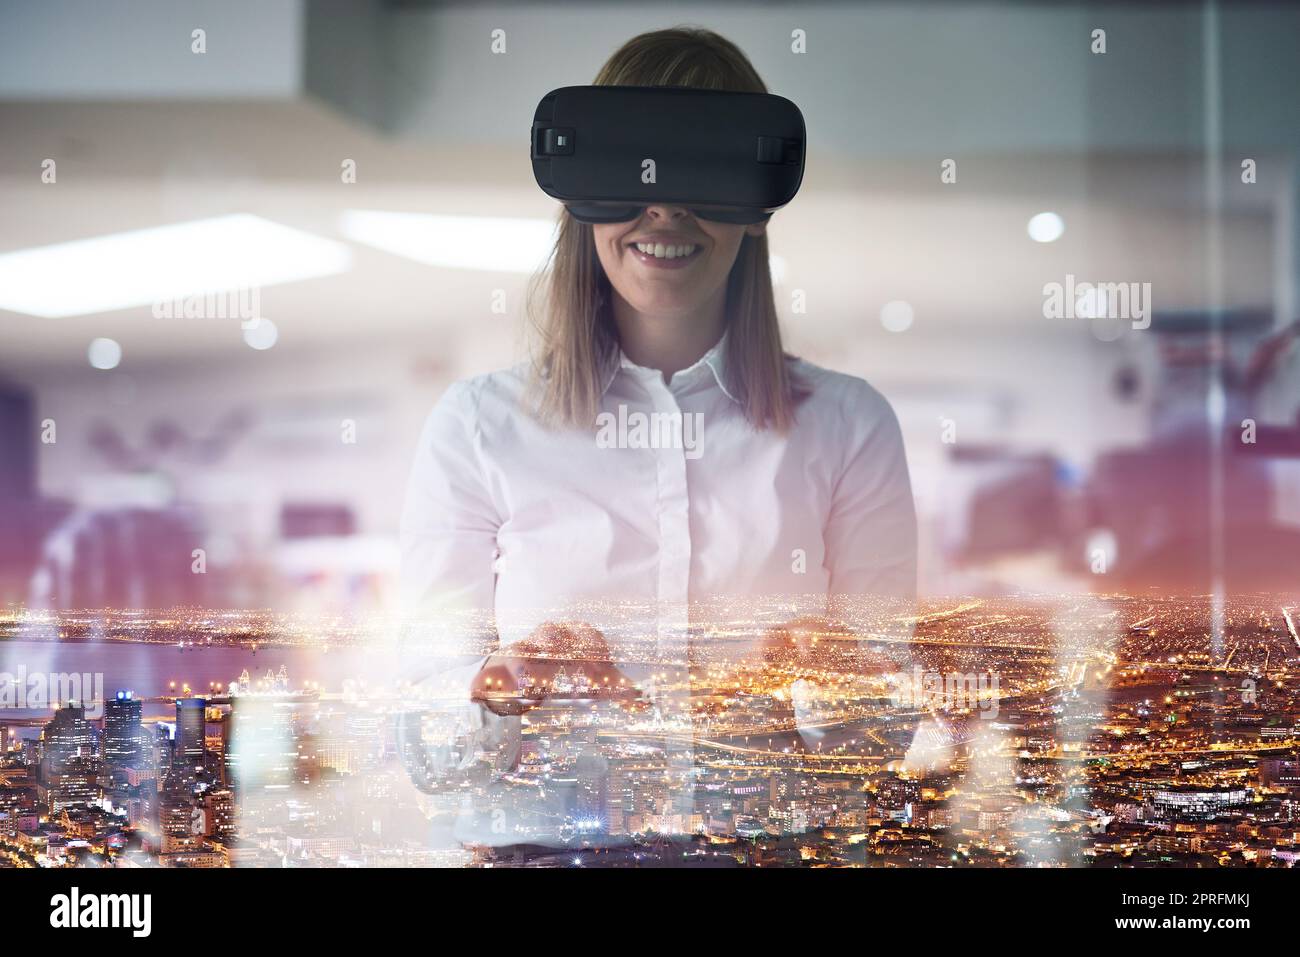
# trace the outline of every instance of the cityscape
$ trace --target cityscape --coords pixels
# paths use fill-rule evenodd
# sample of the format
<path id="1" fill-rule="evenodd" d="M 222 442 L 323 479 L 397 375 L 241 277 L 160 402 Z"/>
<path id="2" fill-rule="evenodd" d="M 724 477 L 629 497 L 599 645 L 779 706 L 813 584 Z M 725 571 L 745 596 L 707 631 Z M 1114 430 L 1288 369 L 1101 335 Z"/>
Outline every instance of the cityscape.
<path id="1" fill-rule="evenodd" d="M 10 608 L 0 616 L 0 867 L 694 866 L 1021 867 L 1291 867 L 1300 855 L 1300 654 L 1295 597 L 1259 594 L 1228 597 L 1063 596 L 927 599 L 910 615 L 864 605 L 840 607 L 834 620 L 773 625 L 781 609 L 731 602 L 692 610 L 690 636 L 677 644 L 640 633 L 636 609 L 586 609 L 602 629 L 558 623 L 518 650 L 528 663 L 475 690 L 420 680 L 399 623 L 316 622 L 270 613 L 201 610 L 41 612 Z M 480 626 L 440 627 L 431 645 L 447 653 L 447 672 L 490 652 Z"/>

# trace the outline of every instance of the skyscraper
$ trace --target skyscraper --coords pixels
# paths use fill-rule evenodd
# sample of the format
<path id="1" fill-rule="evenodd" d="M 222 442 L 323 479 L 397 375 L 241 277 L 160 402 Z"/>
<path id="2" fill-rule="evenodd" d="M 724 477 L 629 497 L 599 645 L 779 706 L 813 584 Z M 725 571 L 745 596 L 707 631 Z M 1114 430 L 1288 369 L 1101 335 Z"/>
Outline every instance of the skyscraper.
<path id="1" fill-rule="evenodd" d="M 205 750 L 205 728 L 206 700 L 201 698 L 177 699 L 176 705 L 177 713 L 175 751 L 176 762 L 192 768 L 203 764 Z"/>
<path id="2" fill-rule="evenodd" d="M 576 762 L 577 796 L 576 816 L 581 830 L 608 833 L 609 761 L 595 749 L 580 754 Z"/>
<path id="3" fill-rule="evenodd" d="M 225 757 L 227 782 L 237 791 L 259 788 L 282 788 L 292 784 L 298 765 L 298 752 L 294 730 L 294 702 L 284 695 L 242 695 L 232 702 L 232 709 L 226 720 L 230 722 Z"/>
<path id="4" fill-rule="evenodd" d="M 236 835 L 236 804 L 232 790 L 224 788 L 208 792 L 204 798 L 207 828 L 209 835 L 219 843 L 228 846 L 234 842 Z"/>
<path id="5" fill-rule="evenodd" d="M 69 704 L 57 711 L 52 719 L 45 726 L 42 737 L 41 783 L 51 812 L 56 812 L 62 808 L 90 803 L 97 797 L 97 770 L 94 758 L 94 736 L 90 725 L 85 719 L 84 707 L 74 704 Z"/>
<path id="6" fill-rule="evenodd" d="M 199 849 L 203 843 L 205 820 L 202 810 L 196 803 L 183 775 L 172 774 L 158 798 L 159 831 L 162 836 L 161 850 L 164 855 Z"/>
<path id="7" fill-rule="evenodd" d="M 123 769 L 136 766 L 142 754 L 142 726 L 141 722 L 142 708 L 140 700 L 135 698 L 131 691 L 118 691 L 115 696 L 106 702 L 103 749 L 104 764 L 113 769 Z"/>

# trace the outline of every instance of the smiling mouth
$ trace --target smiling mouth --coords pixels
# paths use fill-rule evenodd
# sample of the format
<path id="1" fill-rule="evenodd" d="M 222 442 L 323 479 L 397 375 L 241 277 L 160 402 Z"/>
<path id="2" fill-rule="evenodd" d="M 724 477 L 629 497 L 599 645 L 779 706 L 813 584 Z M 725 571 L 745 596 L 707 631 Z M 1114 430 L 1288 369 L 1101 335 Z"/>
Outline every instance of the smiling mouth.
<path id="1" fill-rule="evenodd" d="M 629 247 L 633 249 L 643 257 L 657 261 L 673 261 L 689 259 L 700 253 L 703 248 L 701 244 L 689 243 L 670 244 L 656 243 L 637 243 L 629 243 Z"/>

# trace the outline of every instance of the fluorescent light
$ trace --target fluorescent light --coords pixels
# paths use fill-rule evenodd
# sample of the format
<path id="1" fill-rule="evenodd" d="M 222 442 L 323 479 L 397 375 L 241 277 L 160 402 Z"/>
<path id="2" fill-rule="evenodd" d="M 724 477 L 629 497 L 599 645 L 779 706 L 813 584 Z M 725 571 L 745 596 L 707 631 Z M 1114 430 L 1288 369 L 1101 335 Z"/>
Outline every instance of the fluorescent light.
<path id="1" fill-rule="evenodd" d="M 365 210 L 345 210 L 340 219 L 340 231 L 350 240 L 426 264 L 446 268 L 506 272 L 532 273 L 545 264 L 554 243 L 556 224 L 547 219 L 464 216 Z"/>
<path id="2" fill-rule="evenodd" d="M 0 309 L 51 318 L 99 313 L 225 290 L 257 288 L 340 273 L 350 268 L 352 251 L 345 244 L 323 238 L 249 214 L 234 214 L 221 217 L 132 231 L 0 254 Z"/>

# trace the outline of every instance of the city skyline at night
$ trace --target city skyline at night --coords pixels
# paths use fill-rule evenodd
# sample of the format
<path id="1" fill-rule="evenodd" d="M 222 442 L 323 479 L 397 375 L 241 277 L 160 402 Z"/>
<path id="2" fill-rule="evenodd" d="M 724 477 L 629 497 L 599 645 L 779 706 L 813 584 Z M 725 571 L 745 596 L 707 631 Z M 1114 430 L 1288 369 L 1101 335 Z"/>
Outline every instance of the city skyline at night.
<path id="1" fill-rule="evenodd" d="M 1218 636 L 1213 597 L 1028 596 L 922 600 L 903 638 L 891 627 L 847 643 L 842 627 L 822 633 L 812 656 L 746 655 L 744 636 L 768 627 L 770 608 L 729 603 L 725 628 L 715 607 L 686 646 L 634 641 L 630 623 L 608 651 L 630 683 L 619 689 L 590 679 L 601 670 L 589 642 L 553 643 L 526 687 L 497 689 L 491 735 L 465 729 L 462 709 L 483 707 L 390 673 L 387 681 L 351 668 L 378 654 L 346 624 L 324 623 L 308 637 L 298 618 L 192 612 L 37 614 L 71 635 L 99 617 L 98 643 L 144 648 L 159 665 L 155 688 L 111 689 L 99 718 L 87 721 L 83 702 L 39 713 L 0 710 L 0 855 L 7 865 L 331 866 L 398 864 L 559 864 L 593 855 L 637 865 L 682 852 L 713 864 L 896 866 L 1291 866 L 1300 852 L 1295 804 L 1300 797 L 1300 657 L 1293 599 L 1270 594 L 1227 599 Z M 59 662 L 74 660 L 88 639 L 23 639 L 23 613 L 9 614 L 6 649 L 57 649 Z M 184 676 L 207 655 L 240 670 L 202 687 Z M 258 666 L 282 644 L 300 655 L 293 664 Z M 929 697 L 900 694 L 900 686 L 933 675 Z M 332 654 L 342 671 L 319 670 Z"/>

